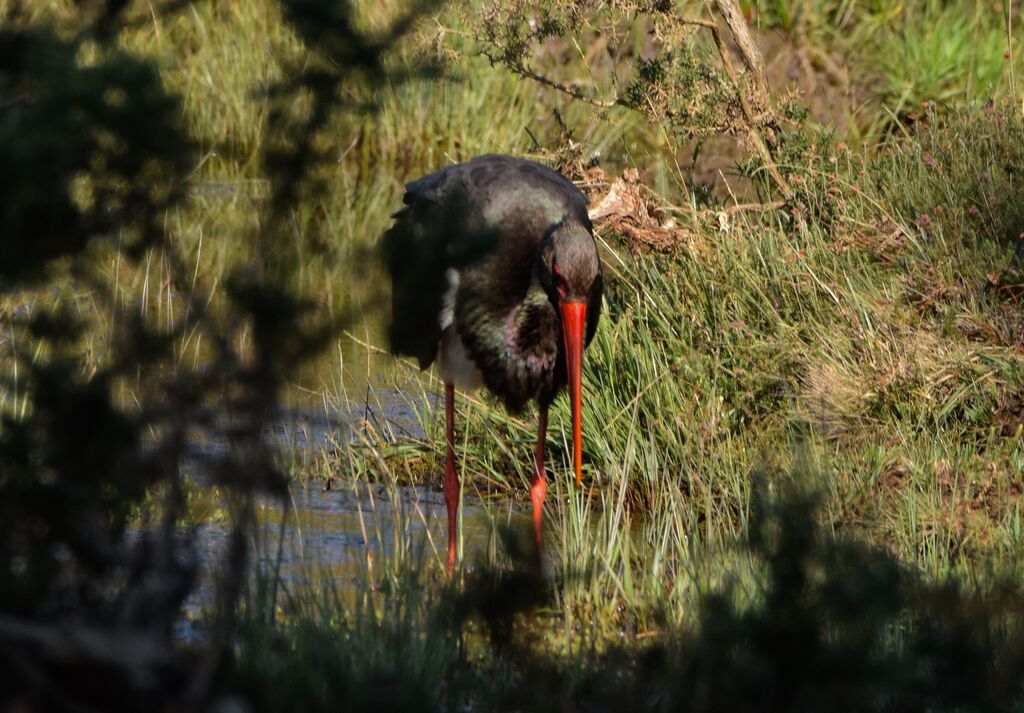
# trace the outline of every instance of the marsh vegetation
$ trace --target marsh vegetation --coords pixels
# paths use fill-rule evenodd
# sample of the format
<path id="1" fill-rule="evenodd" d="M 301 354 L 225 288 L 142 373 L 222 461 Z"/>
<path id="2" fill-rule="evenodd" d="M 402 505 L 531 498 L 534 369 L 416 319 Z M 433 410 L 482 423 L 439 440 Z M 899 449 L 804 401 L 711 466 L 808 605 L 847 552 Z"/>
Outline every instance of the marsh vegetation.
<path id="1" fill-rule="evenodd" d="M 13 711 L 215 707 L 261 710 L 1021 710 L 1024 681 L 1022 559 L 1024 541 L 1024 137 L 1017 9 L 1012 3 L 790 1 L 773 3 L 545 2 L 414 6 L 397 2 L 93 3 L 44 2 L 0 5 L 0 365 L 0 705 Z M 386 293 L 373 250 L 409 179 L 487 151 L 531 156 L 557 167 L 590 194 L 606 276 L 605 317 L 584 362 L 584 490 L 571 485 L 567 404 L 557 400 L 551 416 L 546 569 L 533 572 L 515 503 L 528 504 L 532 427 L 483 396 L 462 399 L 459 457 L 476 524 L 462 533 L 466 567 L 444 578 L 441 528 L 408 487 L 439 488 L 445 450 L 432 376 L 382 354 Z M 357 516 L 343 581 L 313 558 L 284 579 L 278 518 L 312 528 L 288 490 L 355 498 Z M 270 438 L 283 409 L 320 410 L 329 426 L 299 449 Z M 214 519 L 224 535 L 212 574 L 202 574 L 190 540 Z M 197 582 L 209 591 L 192 640 L 173 633 Z M 201 466 L 189 456 L 196 441 L 223 444 Z M 269 524 L 259 513 L 268 498 L 278 504 Z"/>

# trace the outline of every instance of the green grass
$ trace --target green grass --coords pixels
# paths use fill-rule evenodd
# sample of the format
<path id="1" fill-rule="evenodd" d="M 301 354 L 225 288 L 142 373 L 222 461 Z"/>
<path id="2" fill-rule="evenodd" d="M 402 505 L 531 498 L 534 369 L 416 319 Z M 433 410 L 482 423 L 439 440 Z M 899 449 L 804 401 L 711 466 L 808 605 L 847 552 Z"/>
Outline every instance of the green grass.
<path id="1" fill-rule="evenodd" d="M 1017 95 L 1016 77 L 1021 75 L 1021 55 L 1016 49 L 1022 37 L 1019 25 L 1007 27 L 1006 4 L 879 1 L 864 3 L 836 0 L 753 2 L 754 23 L 767 33 L 779 29 L 788 44 L 779 51 L 784 56 L 790 51 L 796 61 L 779 61 L 779 66 L 800 66 L 794 71 L 818 116 L 827 117 L 844 127 L 849 139 L 873 141 L 893 124 L 893 118 L 919 115 L 927 101 L 946 106 Z"/>

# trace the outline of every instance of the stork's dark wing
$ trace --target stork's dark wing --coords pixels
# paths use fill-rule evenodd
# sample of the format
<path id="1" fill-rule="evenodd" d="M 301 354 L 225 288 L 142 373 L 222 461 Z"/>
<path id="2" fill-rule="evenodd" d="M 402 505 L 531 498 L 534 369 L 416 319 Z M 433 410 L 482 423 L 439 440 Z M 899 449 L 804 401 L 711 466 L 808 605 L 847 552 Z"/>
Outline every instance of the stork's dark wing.
<path id="1" fill-rule="evenodd" d="M 392 286 L 392 318 L 389 330 L 390 351 L 395 354 L 415 357 L 423 370 L 430 366 L 436 354 L 441 331 L 437 317 L 440 311 L 442 298 L 446 285 L 443 252 L 432 248 L 438 242 L 437 233 L 422 223 L 423 210 L 411 205 L 394 214 L 395 223 L 383 236 L 380 244 L 381 254 L 389 270 Z"/>
<path id="2" fill-rule="evenodd" d="M 406 206 L 394 214 L 395 223 L 382 237 L 380 248 L 392 280 L 392 320 L 389 332 L 390 349 L 395 354 L 415 357 L 423 369 L 429 367 L 436 355 L 441 334 L 440 316 L 444 294 L 449 288 L 448 269 L 457 270 L 492 251 L 498 234 L 485 225 L 477 202 L 464 181 L 464 164 L 449 167 L 407 184 L 403 201 Z"/>

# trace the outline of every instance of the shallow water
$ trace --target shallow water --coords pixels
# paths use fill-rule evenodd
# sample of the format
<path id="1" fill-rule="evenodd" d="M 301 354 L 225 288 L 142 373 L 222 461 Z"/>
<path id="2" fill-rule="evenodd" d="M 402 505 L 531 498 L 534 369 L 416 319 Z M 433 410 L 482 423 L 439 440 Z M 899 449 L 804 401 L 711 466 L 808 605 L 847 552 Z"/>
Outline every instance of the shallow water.
<path id="1" fill-rule="evenodd" d="M 258 528 L 252 548 L 255 561 L 263 571 L 280 573 L 280 595 L 308 586 L 331 588 L 346 601 L 378 583 L 389 568 L 414 566 L 441 567 L 446 554 L 447 516 L 439 475 L 431 485 L 389 486 L 335 478 L 329 491 L 322 481 L 292 481 L 287 498 L 261 497 L 257 505 Z M 318 450 L 358 439 L 359 424 L 369 419 L 366 413 L 341 413 L 309 408 L 294 408 L 283 411 L 266 438 L 311 459 Z M 466 564 L 485 558 L 495 543 L 496 528 L 509 527 L 527 534 L 532 524 L 521 503 L 487 504 L 464 493 L 461 509 L 461 551 Z M 194 528 L 202 582 L 185 606 L 191 620 L 214 603 L 213 576 L 223 559 L 228 540 L 227 524 L 209 521 Z M 401 392 L 382 390 L 374 395 L 374 425 L 379 431 L 401 437 L 423 438 L 424 434 L 417 410 Z M 204 462 L 226 450 L 226 442 L 196 441 L 190 444 L 189 469 L 202 485 Z M 195 636 L 186 623 L 181 633 L 187 639 Z M 428 396 L 426 409 L 437 408 L 436 399 Z"/>
<path id="2" fill-rule="evenodd" d="M 262 553 L 266 564 L 272 564 L 277 559 L 276 540 L 284 517 L 285 533 L 280 562 L 282 576 L 287 582 L 311 574 L 329 574 L 337 588 L 361 587 L 383 567 L 396 563 L 443 563 L 446 549 L 447 515 L 442 491 L 425 486 L 390 486 L 347 483 L 341 490 L 326 491 L 321 488 L 293 487 L 285 507 L 273 501 L 262 502 L 259 515 L 270 544 Z M 464 498 L 461 509 L 464 558 L 471 561 L 484 554 L 496 521 L 529 521 L 524 514 L 510 506 L 489 506 L 472 498 Z"/>

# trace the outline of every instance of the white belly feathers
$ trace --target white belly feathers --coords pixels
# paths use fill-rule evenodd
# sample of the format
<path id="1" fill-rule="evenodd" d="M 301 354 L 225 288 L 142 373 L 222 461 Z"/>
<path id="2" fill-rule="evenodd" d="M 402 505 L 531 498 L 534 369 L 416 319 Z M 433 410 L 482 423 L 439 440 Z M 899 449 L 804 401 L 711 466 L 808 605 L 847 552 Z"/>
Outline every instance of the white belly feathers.
<path id="1" fill-rule="evenodd" d="M 439 370 L 443 380 L 453 384 L 463 390 L 473 390 L 483 385 L 483 378 L 481 373 L 466 353 L 460 336 L 456 330 L 454 323 L 455 296 L 459 285 L 459 276 L 456 270 L 449 268 L 446 272 L 448 287 L 442 298 L 442 306 L 438 318 L 442 333 L 438 353 Z"/>

